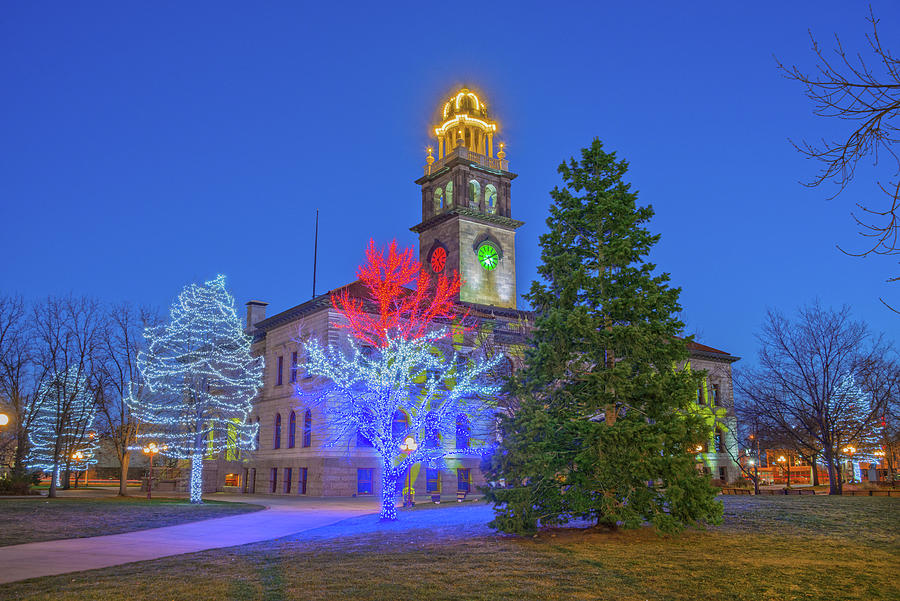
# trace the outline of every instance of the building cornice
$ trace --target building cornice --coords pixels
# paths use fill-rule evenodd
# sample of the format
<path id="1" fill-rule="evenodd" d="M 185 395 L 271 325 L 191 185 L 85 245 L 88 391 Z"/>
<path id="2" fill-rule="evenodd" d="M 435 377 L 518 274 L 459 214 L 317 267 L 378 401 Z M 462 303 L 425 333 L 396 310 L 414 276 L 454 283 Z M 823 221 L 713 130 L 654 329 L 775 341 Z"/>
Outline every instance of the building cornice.
<path id="1" fill-rule="evenodd" d="M 455 217 L 464 218 L 471 221 L 475 221 L 487 225 L 498 226 L 509 231 L 514 231 L 525 223 L 508 217 L 485 214 L 475 210 L 465 207 L 454 207 L 444 212 L 424 221 L 410 228 L 410 231 L 417 233 L 424 231 Z"/>

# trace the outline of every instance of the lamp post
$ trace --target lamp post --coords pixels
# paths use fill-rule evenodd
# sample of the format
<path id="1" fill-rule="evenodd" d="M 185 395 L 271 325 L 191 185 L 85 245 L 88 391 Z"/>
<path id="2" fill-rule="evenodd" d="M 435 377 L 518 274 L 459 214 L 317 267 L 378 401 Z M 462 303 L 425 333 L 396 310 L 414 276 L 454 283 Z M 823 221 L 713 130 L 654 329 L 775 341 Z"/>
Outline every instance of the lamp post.
<path id="1" fill-rule="evenodd" d="M 418 448 L 414 437 L 408 436 L 400 445 L 401 451 L 409 458 Z M 407 493 L 404 497 L 404 507 L 410 507 L 414 506 L 414 501 L 411 484 L 411 463 L 408 469 L 408 478 Z"/>
<path id="2" fill-rule="evenodd" d="M 5 426 L 9 424 L 10 419 L 8 415 L 4 413 L 0 413 L 0 426 Z"/>
<path id="3" fill-rule="evenodd" d="M 755 460 L 752 461 L 752 465 L 754 466 L 754 494 L 759 496 L 759 477 L 758 470 L 760 458 L 760 454 L 759 443 L 758 437 L 754 434 L 749 434 L 749 439 L 756 442 L 756 455 Z"/>
<path id="4" fill-rule="evenodd" d="M 781 465 L 782 468 L 786 475 L 786 484 L 787 488 L 790 488 L 790 464 L 788 459 L 782 454 L 777 460 Z"/>
<path id="5" fill-rule="evenodd" d="M 76 470 L 75 484 L 74 488 L 78 489 L 77 488 L 78 478 L 78 471 L 80 471 L 77 465 L 84 460 L 84 456 L 83 452 L 79 450 L 72 454 L 72 458 L 76 465 Z"/>
<path id="6" fill-rule="evenodd" d="M 156 443 L 152 442 L 142 449 L 143 453 L 147 454 L 149 458 L 149 471 L 148 482 L 147 499 L 151 499 L 152 483 L 153 458 L 160 450 Z"/>
<path id="7" fill-rule="evenodd" d="M 856 448 L 851 445 L 843 447 L 841 451 L 847 455 L 847 460 L 849 469 L 848 482 L 851 482 L 853 478 L 853 470 L 852 455 L 856 453 Z"/>

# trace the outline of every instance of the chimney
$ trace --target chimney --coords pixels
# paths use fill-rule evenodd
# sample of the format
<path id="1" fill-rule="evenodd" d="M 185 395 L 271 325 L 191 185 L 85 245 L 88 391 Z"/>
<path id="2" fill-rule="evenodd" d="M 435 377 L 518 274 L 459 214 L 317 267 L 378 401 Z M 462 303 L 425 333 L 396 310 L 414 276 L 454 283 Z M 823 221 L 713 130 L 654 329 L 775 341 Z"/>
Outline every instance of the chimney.
<path id="1" fill-rule="evenodd" d="M 246 325 L 246 331 L 251 332 L 255 329 L 255 325 L 259 322 L 265 319 L 267 302 L 252 300 L 246 303 L 247 308 Z"/>

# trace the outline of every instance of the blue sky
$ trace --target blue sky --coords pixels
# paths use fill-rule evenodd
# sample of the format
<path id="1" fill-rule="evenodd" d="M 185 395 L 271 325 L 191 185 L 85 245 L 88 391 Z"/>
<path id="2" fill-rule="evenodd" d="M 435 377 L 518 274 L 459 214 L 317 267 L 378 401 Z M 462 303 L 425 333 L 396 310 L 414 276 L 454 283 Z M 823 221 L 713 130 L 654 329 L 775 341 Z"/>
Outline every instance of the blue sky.
<path id="1" fill-rule="evenodd" d="M 895 258 L 848 258 L 834 246 L 859 247 L 849 209 L 874 195 L 874 170 L 861 168 L 857 183 L 836 200 L 825 200 L 834 189 L 806 189 L 797 182 L 813 177 L 818 167 L 795 153 L 787 138 L 840 136 L 842 127 L 816 118 L 797 84 L 781 78 L 772 56 L 812 67 L 808 28 L 826 44 L 838 32 L 849 49 L 863 48 L 866 10 L 863 2 L 811 2 L 478 3 L 450 7 L 445 3 L 154 2 L 5 3 L 0 14 L 0 293 L 18 292 L 33 298 L 69 292 L 167 307 L 183 285 L 224 273 L 240 305 L 252 298 L 270 302 L 270 314 L 310 298 L 313 218 L 320 208 L 319 292 L 351 281 L 369 238 L 412 246 L 417 238 L 407 229 L 421 219 L 418 186 L 434 110 L 454 87 L 465 84 L 482 92 L 497 118 L 513 172 L 513 216 L 526 222 L 517 235 L 519 291 L 533 280 L 557 165 L 596 137 L 631 163 L 630 182 L 657 212 L 650 228 L 663 235 L 651 258 L 683 289 L 684 320 L 701 341 L 753 360 L 756 332 L 768 306 L 790 310 L 817 297 L 829 305 L 850 304 L 858 317 L 897 340 L 899 320 L 878 302 L 879 295 L 900 305 L 900 286 L 883 283 L 898 271 Z M 874 1 L 885 42 L 900 39 L 900 4 Z"/>

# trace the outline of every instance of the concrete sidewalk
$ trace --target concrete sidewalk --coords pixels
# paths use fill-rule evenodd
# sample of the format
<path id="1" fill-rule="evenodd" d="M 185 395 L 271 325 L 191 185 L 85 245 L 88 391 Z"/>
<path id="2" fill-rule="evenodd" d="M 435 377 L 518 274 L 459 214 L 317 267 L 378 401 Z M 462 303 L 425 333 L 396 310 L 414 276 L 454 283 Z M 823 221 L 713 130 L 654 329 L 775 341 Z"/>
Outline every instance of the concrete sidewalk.
<path id="1" fill-rule="evenodd" d="M 374 499 L 323 499 L 267 497 L 246 495 L 217 495 L 209 496 L 215 500 L 248 502 L 266 505 L 266 509 L 252 513 L 114 535 L 40 542 L 0 547 L 0 583 L 99 568 L 175 555 L 269 540 L 328 525 L 348 518 L 377 512 L 380 506 Z"/>

